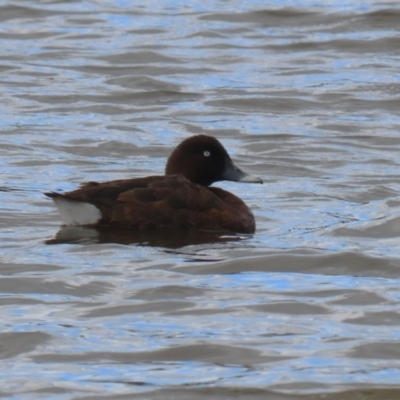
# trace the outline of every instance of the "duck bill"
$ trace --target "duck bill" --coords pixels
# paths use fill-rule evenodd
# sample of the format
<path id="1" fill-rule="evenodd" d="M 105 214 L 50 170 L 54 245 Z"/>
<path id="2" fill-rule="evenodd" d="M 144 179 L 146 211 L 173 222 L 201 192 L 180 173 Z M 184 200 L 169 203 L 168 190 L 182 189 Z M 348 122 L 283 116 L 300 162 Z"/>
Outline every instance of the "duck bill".
<path id="1" fill-rule="evenodd" d="M 262 179 L 256 176 L 249 174 L 246 173 L 236 166 L 235 166 L 231 160 L 229 160 L 229 164 L 228 162 L 222 176 L 222 180 L 226 180 L 231 181 L 247 183 L 258 183 L 262 184 L 263 183 Z"/>

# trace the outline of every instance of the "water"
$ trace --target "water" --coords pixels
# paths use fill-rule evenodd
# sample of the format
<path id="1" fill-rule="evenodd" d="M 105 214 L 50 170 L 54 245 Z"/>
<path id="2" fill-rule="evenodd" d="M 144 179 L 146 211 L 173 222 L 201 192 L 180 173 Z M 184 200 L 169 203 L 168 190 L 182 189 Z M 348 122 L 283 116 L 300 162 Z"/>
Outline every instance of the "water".
<path id="1" fill-rule="evenodd" d="M 400 289 L 399 235 L 400 229 L 399 107 L 400 103 L 399 42 L 400 9 L 395 1 L 302 1 L 207 1 L 198 2 L 58 1 L 23 1 L 0 1 L 1 164 L 0 169 L 0 304 L 2 317 L 0 335 L 0 394 L 5 398 L 99 399 L 106 398 L 178 398 L 365 399 L 399 399 Z M 255 212 L 258 232 L 252 237 L 158 236 L 129 237 L 105 234 L 99 238 L 94 231 L 60 229 L 60 218 L 42 192 L 71 190 L 83 182 L 161 174 L 168 154 L 185 137 L 199 133 L 211 134 L 220 139 L 240 167 L 264 179 L 265 185 L 218 184 L 242 197 Z"/>

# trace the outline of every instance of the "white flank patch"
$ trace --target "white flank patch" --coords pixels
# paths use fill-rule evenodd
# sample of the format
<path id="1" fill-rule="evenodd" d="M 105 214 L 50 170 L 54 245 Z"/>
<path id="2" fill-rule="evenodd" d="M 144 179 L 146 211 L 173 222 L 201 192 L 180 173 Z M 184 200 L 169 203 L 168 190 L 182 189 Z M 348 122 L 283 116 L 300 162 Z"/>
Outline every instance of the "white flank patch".
<path id="1" fill-rule="evenodd" d="M 101 213 L 99 209 L 93 205 L 89 203 L 82 202 L 70 200 L 62 198 L 54 198 L 53 200 L 55 204 L 59 211 L 61 217 L 63 221 L 66 225 L 88 225 L 97 223 L 101 218 Z"/>

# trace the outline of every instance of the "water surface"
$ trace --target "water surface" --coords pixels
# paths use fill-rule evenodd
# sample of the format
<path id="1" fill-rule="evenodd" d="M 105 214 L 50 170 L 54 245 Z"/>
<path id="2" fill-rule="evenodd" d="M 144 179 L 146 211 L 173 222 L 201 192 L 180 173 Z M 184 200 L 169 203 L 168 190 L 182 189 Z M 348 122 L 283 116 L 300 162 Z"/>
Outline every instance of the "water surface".
<path id="1" fill-rule="evenodd" d="M 0 1 L 0 83 L 2 91 L 0 145 L 0 304 L 2 316 L 0 335 L 0 393 L 4 398 L 101 399 L 221 398 L 272 399 L 399 399 L 400 362 L 400 268 L 398 239 L 400 230 L 399 114 L 400 98 L 400 11 L 397 2 L 374 0 L 360 2 L 270 1 L 137 2 L 88 0 L 38 1 Z M 85 181 L 98 181 L 160 174 L 172 149 L 184 138 L 197 133 L 211 134 L 221 140 L 239 166 L 264 180 L 265 185 L 217 184 L 243 198 L 256 214 L 257 232 L 254 236 L 187 235 L 163 236 L 98 235 L 92 230 L 62 228 L 56 210 L 42 192 L 72 190 Z"/>

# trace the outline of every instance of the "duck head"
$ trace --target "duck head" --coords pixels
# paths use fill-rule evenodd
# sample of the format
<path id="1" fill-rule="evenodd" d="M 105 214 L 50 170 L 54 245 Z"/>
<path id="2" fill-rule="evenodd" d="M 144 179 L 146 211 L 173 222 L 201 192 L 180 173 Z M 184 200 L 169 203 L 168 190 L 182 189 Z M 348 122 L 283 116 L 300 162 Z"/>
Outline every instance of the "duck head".
<path id="1" fill-rule="evenodd" d="M 264 183 L 260 178 L 246 173 L 236 166 L 231 159 L 227 151 L 217 139 L 211 136 L 205 135 L 197 135 L 186 139 L 177 146 L 168 159 L 165 171 L 165 175 L 177 174 L 181 174 L 191 181 L 204 186 L 208 186 L 215 182 L 224 180 L 231 181 L 251 183 Z"/>

